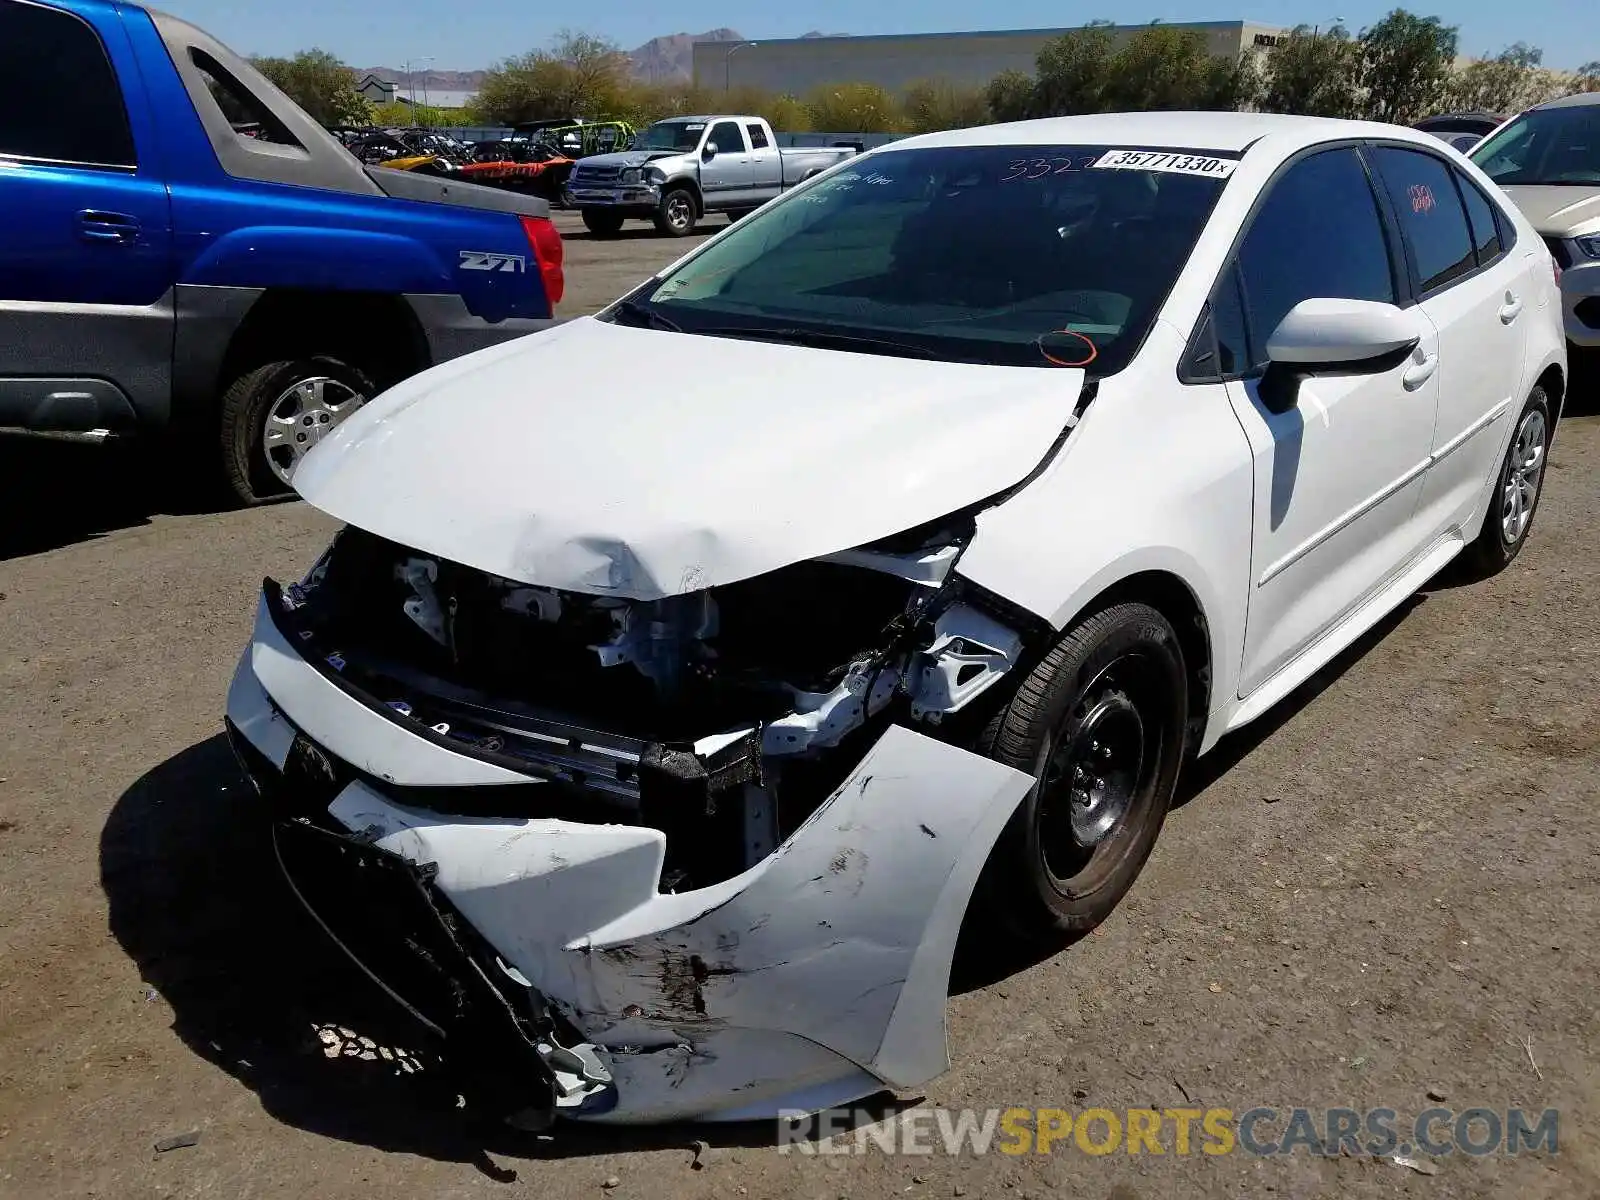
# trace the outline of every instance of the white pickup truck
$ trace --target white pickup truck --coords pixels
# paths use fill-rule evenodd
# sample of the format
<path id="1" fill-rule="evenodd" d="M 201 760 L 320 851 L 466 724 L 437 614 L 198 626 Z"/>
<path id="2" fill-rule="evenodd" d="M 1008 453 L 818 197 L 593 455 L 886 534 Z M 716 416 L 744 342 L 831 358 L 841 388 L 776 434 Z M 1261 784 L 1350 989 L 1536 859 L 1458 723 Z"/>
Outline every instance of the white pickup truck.
<path id="1" fill-rule="evenodd" d="M 714 115 L 677 117 L 655 123 L 642 132 L 630 150 L 581 159 L 569 177 L 563 196 L 567 207 L 580 209 L 586 228 L 597 236 L 615 236 L 628 218 L 653 220 L 660 233 L 675 237 L 689 234 L 706 213 L 726 212 L 734 221 L 800 182 L 857 153 L 857 147 L 779 148 L 768 121 L 754 116 Z"/>

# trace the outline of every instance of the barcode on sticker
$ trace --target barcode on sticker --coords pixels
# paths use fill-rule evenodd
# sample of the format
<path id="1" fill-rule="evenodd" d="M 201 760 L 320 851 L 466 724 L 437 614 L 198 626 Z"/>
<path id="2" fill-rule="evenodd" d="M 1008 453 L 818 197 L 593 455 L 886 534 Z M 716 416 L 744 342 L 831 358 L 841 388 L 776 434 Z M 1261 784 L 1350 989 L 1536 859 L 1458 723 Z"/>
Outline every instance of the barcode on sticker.
<path id="1" fill-rule="evenodd" d="M 1101 156 L 1093 165 L 1093 169 L 1117 169 L 1151 171 L 1196 175 L 1219 179 L 1229 177 L 1238 165 L 1238 160 L 1189 153 L 1124 150 L 1112 150 Z"/>

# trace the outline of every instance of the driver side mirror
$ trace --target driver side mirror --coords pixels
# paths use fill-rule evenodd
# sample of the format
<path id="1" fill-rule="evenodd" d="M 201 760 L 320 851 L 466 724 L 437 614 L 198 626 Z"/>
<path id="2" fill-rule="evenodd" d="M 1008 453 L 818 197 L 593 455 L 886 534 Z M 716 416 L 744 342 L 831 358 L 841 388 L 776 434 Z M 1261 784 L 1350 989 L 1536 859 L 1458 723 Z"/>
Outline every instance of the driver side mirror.
<path id="1" fill-rule="evenodd" d="M 708 142 L 703 149 L 702 154 L 702 160 L 708 162 L 715 158 L 718 152 L 717 146 L 715 142 Z"/>
<path id="2" fill-rule="evenodd" d="M 1294 407 L 1301 380 L 1320 374 L 1340 375 L 1379 374 L 1397 367 L 1408 358 L 1424 336 L 1423 318 L 1417 308 L 1402 309 L 1390 303 L 1336 298 L 1311 298 L 1300 302 L 1287 313 L 1267 341 L 1268 368 L 1260 381 L 1259 396 L 1273 413 L 1283 413 Z"/>
<path id="3" fill-rule="evenodd" d="M 1312 371 L 1351 373 L 1382 370 L 1381 361 L 1410 352 L 1423 336 L 1422 320 L 1417 309 L 1401 309 L 1389 303 L 1347 299 L 1313 298 L 1299 302 L 1287 313 L 1269 339 L 1266 348 L 1269 361 Z"/>

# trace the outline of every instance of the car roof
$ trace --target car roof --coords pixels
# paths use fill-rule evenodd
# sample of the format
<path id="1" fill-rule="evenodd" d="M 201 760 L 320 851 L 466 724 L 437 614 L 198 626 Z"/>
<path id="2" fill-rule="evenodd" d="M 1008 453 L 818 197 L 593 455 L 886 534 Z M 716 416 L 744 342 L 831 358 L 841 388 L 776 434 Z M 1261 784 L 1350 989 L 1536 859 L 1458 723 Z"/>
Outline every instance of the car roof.
<path id="1" fill-rule="evenodd" d="M 1535 106 L 1531 111 L 1553 108 L 1576 107 L 1594 105 L 1600 105 L 1600 92 L 1576 93 Z"/>
<path id="2" fill-rule="evenodd" d="M 1267 137 L 1284 152 L 1331 139 L 1381 137 L 1437 146 L 1437 141 L 1424 132 L 1384 123 L 1249 112 L 1128 112 L 1045 118 L 910 137 L 888 144 L 883 150 L 913 147 L 999 145 L 1117 145 L 1241 152 Z"/>

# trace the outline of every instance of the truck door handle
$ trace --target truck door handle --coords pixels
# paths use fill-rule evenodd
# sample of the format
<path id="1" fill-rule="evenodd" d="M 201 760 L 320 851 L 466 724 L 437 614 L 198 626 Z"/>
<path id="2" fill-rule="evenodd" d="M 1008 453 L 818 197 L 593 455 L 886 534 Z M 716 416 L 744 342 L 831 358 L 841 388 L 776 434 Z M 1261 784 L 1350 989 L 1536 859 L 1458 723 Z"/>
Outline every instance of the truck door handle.
<path id="1" fill-rule="evenodd" d="M 1516 320 L 1523 308 L 1523 301 L 1514 293 L 1508 290 L 1505 295 L 1505 302 L 1498 312 L 1502 323 L 1509 325 Z"/>
<path id="2" fill-rule="evenodd" d="M 82 210 L 78 214 L 80 236 L 87 240 L 130 244 L 137 240 L 140 224 L 133 215 L 95 210 Z"/>
<path id="3" fill-rule="evenodd" d="M 1436 371 L 1440 359 L 1436 353 L 1412 361 L 1402 375 L 1403 386 L 1408 390 L 1414 390 L 1422 386 Z"/>

